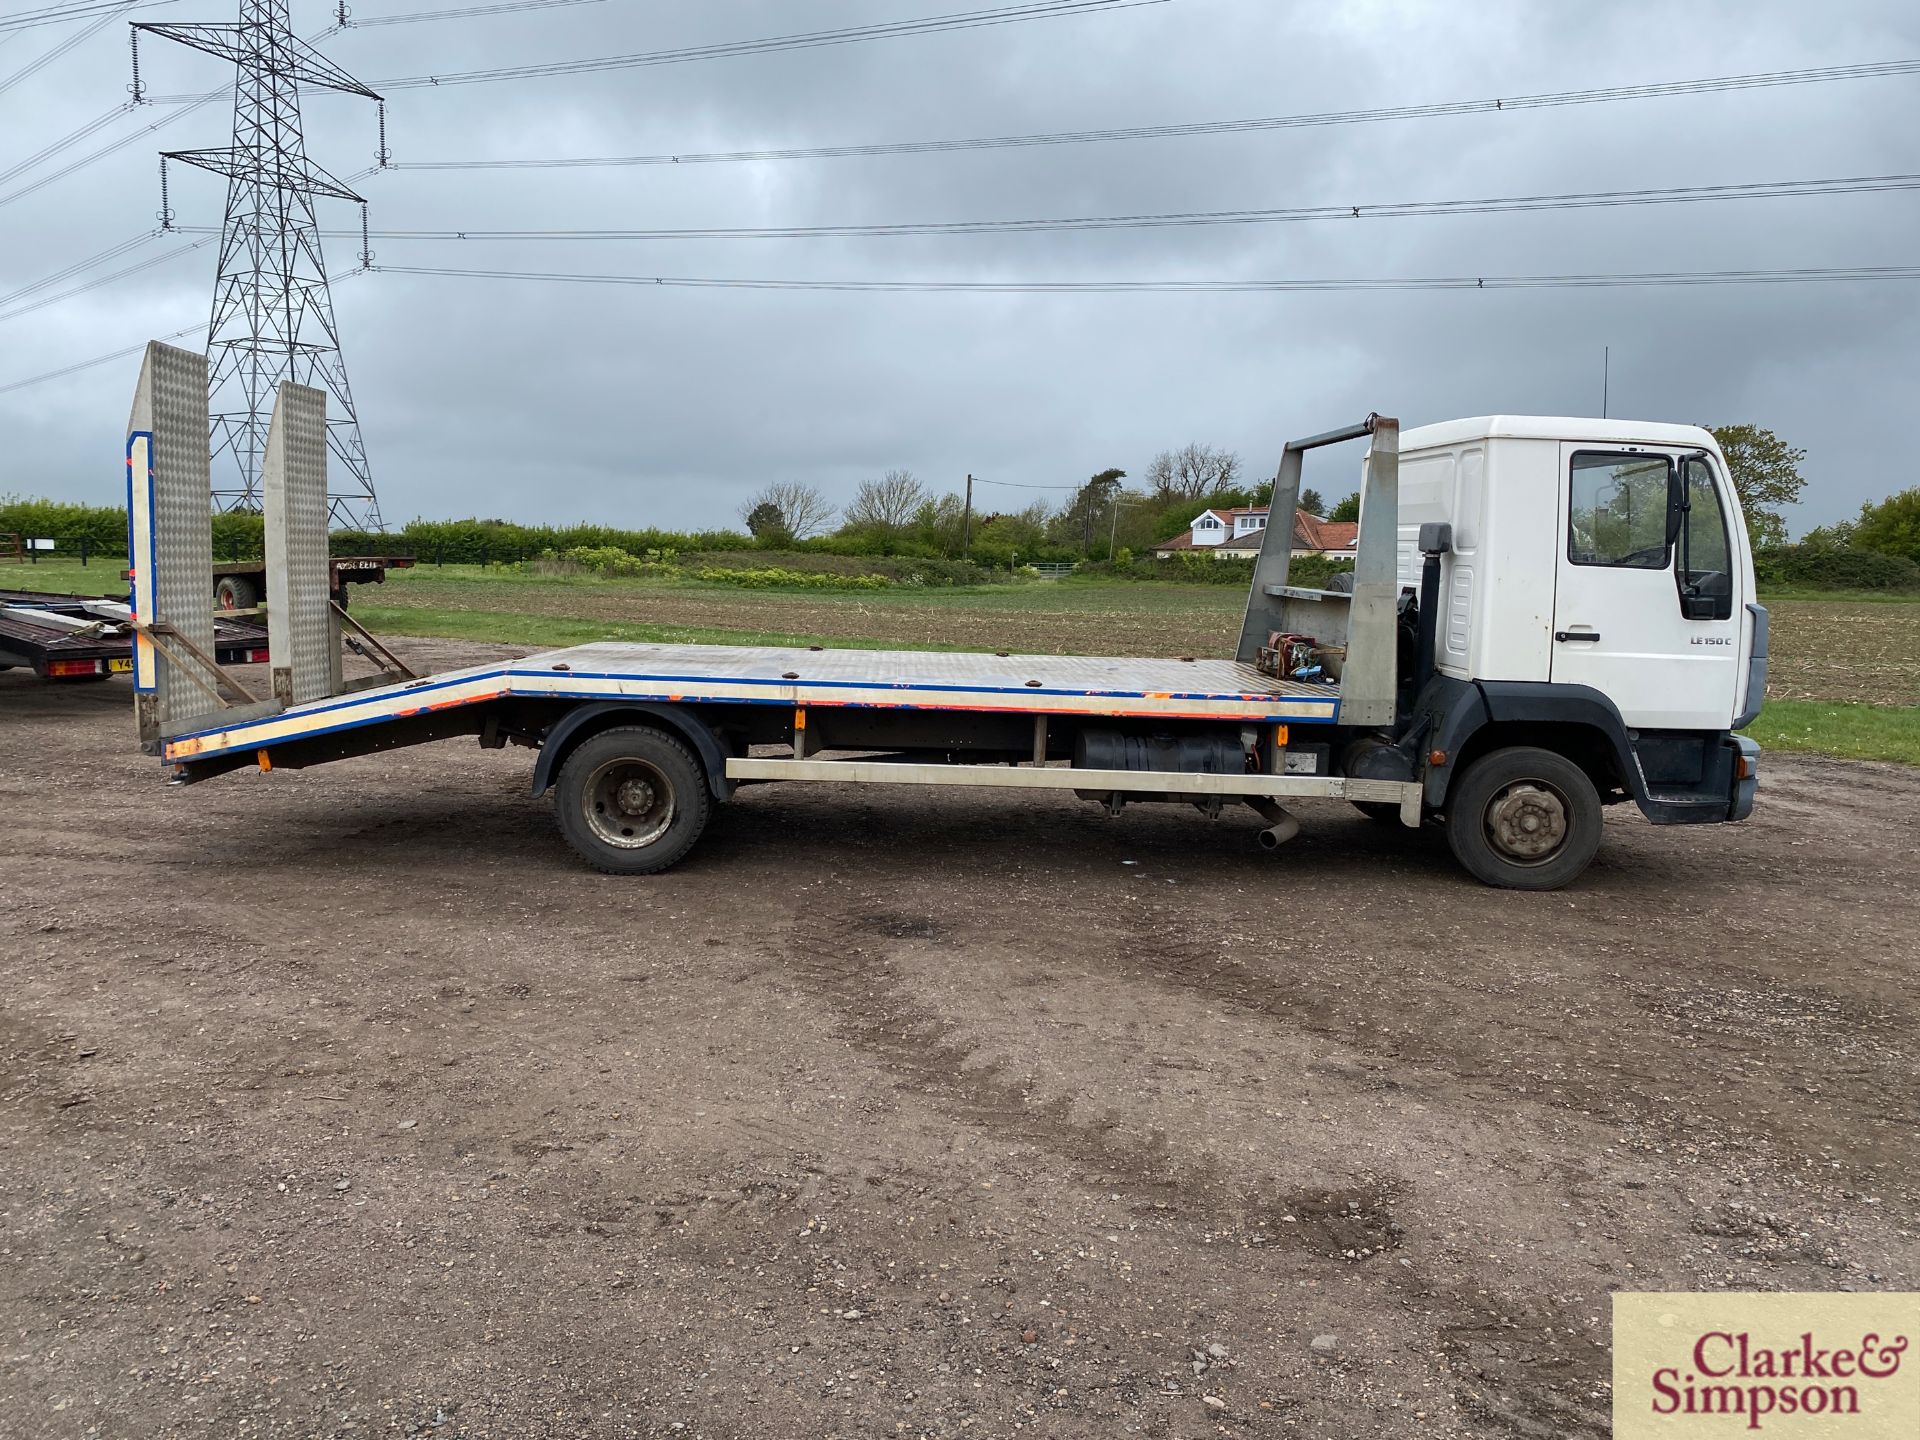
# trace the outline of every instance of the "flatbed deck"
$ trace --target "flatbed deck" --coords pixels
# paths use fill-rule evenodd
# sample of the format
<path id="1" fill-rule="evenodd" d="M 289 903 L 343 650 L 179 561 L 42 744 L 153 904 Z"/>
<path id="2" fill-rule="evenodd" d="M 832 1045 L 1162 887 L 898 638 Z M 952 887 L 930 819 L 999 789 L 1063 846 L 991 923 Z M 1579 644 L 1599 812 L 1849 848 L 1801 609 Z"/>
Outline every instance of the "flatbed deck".
<path id="1" fill-rule="evenodd" d="M 162 754 L 169 763 L 202 761 L 355 728 L 509 698 L 584 700 L 638 699 L 666 703 L 833 707 L 1241 721 L 1252 724 L 1335 725 L 1340 706 L 1338 687 L 1278 679 L 1231 660 L 1053 656 L 704 645 L 660 645 L 604 642 L 565 648 L 287 708 L 275 714 L 198 728 L 166 739 Z"/>

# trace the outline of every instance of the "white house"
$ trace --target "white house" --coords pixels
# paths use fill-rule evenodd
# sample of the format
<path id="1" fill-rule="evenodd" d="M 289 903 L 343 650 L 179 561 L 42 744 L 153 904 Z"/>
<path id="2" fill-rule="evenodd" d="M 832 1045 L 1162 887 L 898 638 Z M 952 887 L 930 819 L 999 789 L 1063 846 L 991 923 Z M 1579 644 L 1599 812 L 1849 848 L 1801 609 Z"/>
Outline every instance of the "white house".
<path id="1" fill-rule="evenodd" d="M 1153 546 L 1155 558 L 1166 558 L 1184 551 L 1202 550 L 1219 559 L 1256 557 L 1261 547 L 1270 511 L 1266 506 L 1241 506 L 1228 509 L 1208 508 L 1195 517 L 1187 533 Z M 1333 559 L 1354 559 L 1358 530 L 1356 522 L 1330 522 L 1296 509 L 1294 529 L 1294 553 L 1318 553 Z"/>

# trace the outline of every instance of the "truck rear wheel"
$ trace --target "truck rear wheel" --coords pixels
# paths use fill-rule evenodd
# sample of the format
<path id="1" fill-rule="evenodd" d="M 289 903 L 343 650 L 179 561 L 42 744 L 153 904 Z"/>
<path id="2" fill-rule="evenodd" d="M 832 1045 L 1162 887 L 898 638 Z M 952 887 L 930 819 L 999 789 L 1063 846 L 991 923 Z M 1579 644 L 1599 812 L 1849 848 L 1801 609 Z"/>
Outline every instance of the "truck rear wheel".
<path id="1" fill-rule="evenodd" d="M 563 836 L 590 865 L 604 873 L 630 875 L 655 873 L 677 863 L 697 841 L 709 819 L 711 803 L 707 780 L 696 758 L 681 741 L 657 728 L 627 725 L 599 732 L 581 743 L 562 764 L 556 788 L 557 819 Z"/>
<path id="2" fill-rule="evenodd" d="M 1450 847 L 1461 864 L 1479 880 L 1494 887 L 1543 891 L 1566 886 L 1583 872 L 1600 846 L 1603 808 L 1593 782 L 1577 764 L 1554 752 L 1534 747 L 1511 747 L 1490 752 L 1476 760 L 1454 786 L 1448 802 L 1446 829 Z"/>

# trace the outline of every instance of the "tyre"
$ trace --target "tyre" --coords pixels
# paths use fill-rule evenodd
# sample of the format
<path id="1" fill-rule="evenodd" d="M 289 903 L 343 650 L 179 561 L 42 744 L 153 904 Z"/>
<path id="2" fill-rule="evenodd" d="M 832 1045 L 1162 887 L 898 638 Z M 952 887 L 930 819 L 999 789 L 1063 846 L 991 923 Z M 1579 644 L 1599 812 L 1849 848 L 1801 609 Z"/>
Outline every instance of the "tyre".
<path id="1" fill-rule="evenodd" d="M 1390 802 L 1364 801 L 1353 801 L 1354 808 L 1371 820 L 1385 826 L 1401 827 L 1400 806 Z"/>
<path id="2" fill-rule="evenodd" d="M 1559 889 L 1583 873 L 1598 849 L 1602 828 L 1602 809 L 1598 792 L 1585 771 L 1562 755 L 1536 747 L 1511 747 L 1490 752 L 1476 760 L 1454 784 L 1448 803 L 1446 830 L 1450 847 L 1461 864 L 1479 880 L 1494 887 L 1541 891 Z"/>
<path id="3" fill-rule="evenodd" d="M 582 742 L 563 763 L 555 790 L 558 826 L 569 843 L 594 868 L 609 874 L 635 875 L 659 872 L 679 861 L 699 838 L 709 819 L 712 801 L 705 773 L 693 752 L 679 739 L 657 728 L 627 725 L 603 731 Z"/>
<path id="4" fill-rule="evenodd" d="M 217 578 L 214 587 L 215 610 L 226 611 L 249 609 L 257 605 L 259 600 L 259 592 L 255 581 L 249 576 L 231 575 Z"/>

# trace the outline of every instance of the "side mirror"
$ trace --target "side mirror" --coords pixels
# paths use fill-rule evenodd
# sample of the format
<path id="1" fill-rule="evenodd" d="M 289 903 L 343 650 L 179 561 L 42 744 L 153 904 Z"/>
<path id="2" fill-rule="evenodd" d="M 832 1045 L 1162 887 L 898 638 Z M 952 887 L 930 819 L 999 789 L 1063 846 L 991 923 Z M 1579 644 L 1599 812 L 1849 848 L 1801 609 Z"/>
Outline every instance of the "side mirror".
<path id="1" fill-rule="evenodd" d="M 1668 547 L 1672 546 L 1678 538 L 1690 507 L 1690 503 L 1683 475 L 1682 467 L 1670 465 L 1665 542 Z"/>

